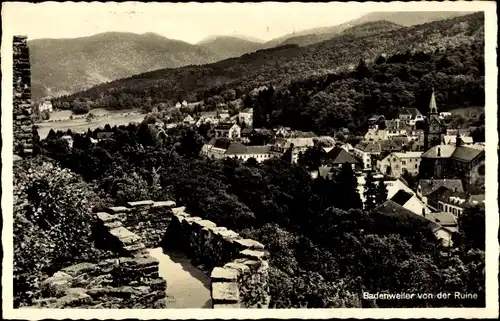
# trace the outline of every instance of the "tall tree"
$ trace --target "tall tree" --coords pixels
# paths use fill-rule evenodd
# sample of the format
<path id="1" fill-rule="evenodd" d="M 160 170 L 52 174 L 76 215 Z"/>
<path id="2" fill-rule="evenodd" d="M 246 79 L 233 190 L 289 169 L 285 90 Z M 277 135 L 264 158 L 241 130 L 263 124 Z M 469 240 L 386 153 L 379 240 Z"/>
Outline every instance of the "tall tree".
<path id="1" fill-rule="evenodd" d="M 366 177 L 366 181 L 364 187 L 364 195 L 365 201 L 364 205 L 366 210 L 371 210 L 376 207 L 377 203 L 377 189 L 378 187 L 374 179 L 373 174 L 371 171 L 370 173 L 368 173 Z"/>
<path id="2" fill-rule="evenodd" d="M 468 248 L 476 249 L 485 250 L 485 210 L 483 206 L 473 206 L 465 209 L 461 216 L 458 218 L 459 228 L 464 240 L 464 245 Z"/>
<path id="3" fill-rule="evenodd" d="M 335 179 L 336 191 L 336 199 L 337 207 L 343 209 L 358 208 L 362 208 L 362 204 L 360 196 L 357 188 L 358 184 L 357 179 L 350 163 L 346 163 L 342 165 L 341 169 Z"/>

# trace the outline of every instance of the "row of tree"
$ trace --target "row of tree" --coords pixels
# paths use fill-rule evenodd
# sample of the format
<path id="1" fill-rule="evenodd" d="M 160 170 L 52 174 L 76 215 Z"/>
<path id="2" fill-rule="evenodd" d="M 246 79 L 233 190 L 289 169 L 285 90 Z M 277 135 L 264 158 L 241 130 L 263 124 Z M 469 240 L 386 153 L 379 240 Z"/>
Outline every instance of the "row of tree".
<path id="1" fill-rule="evenodd" d="M 134 199 L 173 200 L 186 206 L 190 213 L 210 220 L 263 242 L 271 253 L 271 306 L 283 308 L 298 307 L 320 308 L 341 306 L 354 307 L 364 306 L 361 292 L 411 292 L 431 293 L 455 291 L 481 293 L 479 300 L 402 301 L 376 302 L 380 306 L 404 307 L 409 306 L 479 306 L 484 304 L 484 251 L 478 247 L 479 242 L 457 242 L 461 247 L 458 256 L 447 258 L 440 255 L 439 245 L 432 231 L 418 220 L 382 214 L 373 209 L 380 198 L 377 186 L 368 180 L 365 196 L 368 200 L 363 211 L 357 187 L 357 182 L 351 167 L 344 167 L 330 179 L 312 179 L 306 165 L 289 163 L 279 159 L 272 159 L 260 164 L 251 160 L 246 163 L 231 159 L 215 161 L 198 156 L 201 145 L 201 136 L 197 129 L 186 127 L 169 130 L 163 138 L 157 135 L 152 124 L 143 123 L 138 126 L 133 125 L 108 128 L 112 135 L 96 144 L 90 143 L 90 136 L 100 137 L 95 130 L 83 135 L 73 135 L 74 143 L 71 149 L 58 138 L 64 133 L 54 133 L 39 145 L 40 152 L 56 160 L 62 165 L 83 176 L 103 199 L 118 204 Z M 475 224 L 474 234 L 480 233 Z M 463 240 L 474 237 L 469 235 Z"/>

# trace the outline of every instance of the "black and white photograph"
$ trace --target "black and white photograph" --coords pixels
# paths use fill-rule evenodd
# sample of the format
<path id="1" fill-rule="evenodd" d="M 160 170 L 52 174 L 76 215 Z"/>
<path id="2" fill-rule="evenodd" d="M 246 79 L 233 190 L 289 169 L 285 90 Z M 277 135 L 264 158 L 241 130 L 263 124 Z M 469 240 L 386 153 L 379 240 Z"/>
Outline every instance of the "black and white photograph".
<path id="1" fill-rule="evenodd" d="M 372 317 L 498 317 L 498 168 L 496 31 L 497 26 L 495 1 L 430 2 L 220 3 L 3 2 L 2 7 L 2 107 L 3 317 L 19 319 L 68 318 L 236 318 L 261 317 L 328 318 L 343 316 Z"/>

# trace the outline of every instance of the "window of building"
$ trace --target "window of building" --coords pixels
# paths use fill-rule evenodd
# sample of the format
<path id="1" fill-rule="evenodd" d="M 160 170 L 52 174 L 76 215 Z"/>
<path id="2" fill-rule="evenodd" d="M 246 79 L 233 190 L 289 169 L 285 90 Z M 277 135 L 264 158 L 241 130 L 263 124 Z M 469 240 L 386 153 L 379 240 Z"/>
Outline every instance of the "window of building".
<path id="1" fill-rule="evenodd" d="M 415 167 L 416 170 L 418 167 L 418 165 L 416 163 L 414 167 Z"/>
<path id="2" fill-rule="evenodd" d="M 406 165 L 406 161 L 402 161 L 402 165 Z"/>

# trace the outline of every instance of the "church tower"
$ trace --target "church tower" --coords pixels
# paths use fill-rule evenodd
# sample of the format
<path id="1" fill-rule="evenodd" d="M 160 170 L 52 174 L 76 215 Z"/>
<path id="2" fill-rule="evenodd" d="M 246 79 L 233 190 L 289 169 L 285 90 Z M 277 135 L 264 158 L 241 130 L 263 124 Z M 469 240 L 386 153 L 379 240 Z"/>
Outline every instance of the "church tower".
<path id="1" fill-rule="evenodd" d="M 435 93 L 433 87 L 429 105 L 429 110 L 426 123 L 425 130 L 424 149 L 427 150 L 433 147 L 442 143 L 444 138 L 445 128 L 439 116 L 435 98 Z"/>

